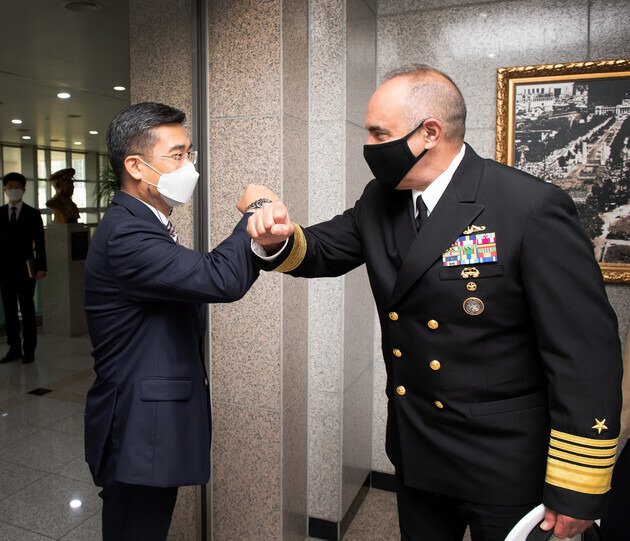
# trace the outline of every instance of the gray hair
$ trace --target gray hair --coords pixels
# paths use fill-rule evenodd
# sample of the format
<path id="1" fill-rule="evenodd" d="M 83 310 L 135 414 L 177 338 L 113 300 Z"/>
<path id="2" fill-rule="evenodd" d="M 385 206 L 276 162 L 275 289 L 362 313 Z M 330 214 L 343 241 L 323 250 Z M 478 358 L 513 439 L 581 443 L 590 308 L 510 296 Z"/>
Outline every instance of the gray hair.
<path id="1" fill-rule="evenodd" d="M 450 141 L 462 142 L 465 134 L 466 108 L 464 99 L 457 86 L 449 76 L 434 68 L 423 64 L 410 64 L 391 71 L 386 74 L 384 80 L 388 81 L 397 77 L 405 77 L 410 80 L 409 91 L 406 102 L 405 119 L 410 131 L 416 127 L 424 120 L 428 118 L 435 118 L 441 121 L 444 127 L 445 138 Z"/>

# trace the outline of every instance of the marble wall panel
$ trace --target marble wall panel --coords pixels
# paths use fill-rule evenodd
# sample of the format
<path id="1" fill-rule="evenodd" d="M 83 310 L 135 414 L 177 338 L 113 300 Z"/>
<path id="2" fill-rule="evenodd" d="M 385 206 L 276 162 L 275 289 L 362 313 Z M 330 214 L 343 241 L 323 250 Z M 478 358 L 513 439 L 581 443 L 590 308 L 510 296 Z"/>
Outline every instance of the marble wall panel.
<path id="1" fill-rule="evenodd" d="M 449 74 L 460 88 L 468 105 L 468 126 L 472 128 L 494 128 L 496 115 L 496 69 L 500 67 L 584 60 L 587 53 L 588 21 L 588 0 L 535 0 L 531 2 L 503 2 L 479 5 L 468 5 L 451 9 L 429 10 L 421 9 L 398 16 L 386 16 L 379 19 L 378 45 L 379 75 L 403 64 L 414 62 L 429 64 Z M 422 29 L 422 39 L 418 39 L 418 29 Z"/>
<path id="2" fill-rule="evenodd" d="M 368 103 L 376 84 L 376 16 L 374 10 L 363 0 L 346 0 L 346 7 L 346 99 L 345 103 L 346 113 L 346 120 L 363 128 Z"/>
<path id="3" fill-rule="evenodd" d="M 372 397 L 366 390 L 372 389 L 372 367 L 370 363 L 351 385 L 344 390 L 343 397 L 343 437 L 342 458 L 343 462 L 342 481 L 342 503 L 341 516 L 343 517 L 350 507 L 354 499 L 371 471 L 372 448 Z"/>
<path id="4" fill-rule="evenodd" d="M 209 89 L 211 118 L 254 116 L 280 113 L 281 103 L 281 42 L 280 38 L 281 22 L 280 0 L 217 0 L 208 3 L 209 27 L 210 84 Z"/>
<path id="5" fill-rule="evenodd" d="M 308 117 L 308 12 L 308 0 L 282 0 L 282 96 L 283 106 L 282 111 L 284 115 L 307 121 Z M 305 151 L 302 155 L 308 155 Z"/>
<path id="6" fill-rule="evenodd" d="M 341 519 L 340 512 L 341 496 L 340 492 L 341 482 L 341 394 L 336 392 L 315 391 L 311 390 L 309 394 L 309 402 L 308 406 L 309 416 L 308 505 L 308 515 L 314 517 L 338 523 Z"/>
<path id="7" fill-rule="evenodd" d="M 245 539 L 253 541 L 274 541 L 281 538 L 281 471 L 279 467 L 282 450 L 281 439 L 281 412 L 215 402 L 213 414 L 213 448 L 212 452 L 213 474 L 213 540 L 218 541 L 230 541 L 236 539 Z"/>
<path id="8" fill-rule="evenodd" d="M 612 59 L 630 58 L 630 4 L 623 0 L 590 0 L 589 50 L 588 59 L 594 61 Z"/>
<path id="9" fill-rule="evenodd" d="M 362 266 L 345 275 L 344 282 L 344 353 L 343 380 L 344 390 L 356 384 L 357 378 L 367 370 L 371 370 L 373 359 L 373 333 L 374 305 L 365 265 Z M 344 424 L 344 438 L 354 432 L 359 427 L 352 424 L 348 425 Z M 344 410 L 350 405 L 344 399 Z M 364 389 L 365 393 L 369 393 L 368 389 Z"/>
<path id="10" fill-rule="evenodd" d="M 379 15 L 398 14 L 421 10 L 430 10 L 446 8 L 463 5 L 482 4 L 488 4 L 488 0 L 379 0 L 378 5 Z M 511 0 L 515 2 L 520 0 Z"/>
<path id="11" fill-rule="evenodd" d="M 342 119 L 344 106 L 344 64 L 343 60 L 344 42 L 343 34 L 344 26 L 344 3 L 337 0 L 310 0 L 310 86 L 311 90 L 310 101 L 310 121 L 333 120 Z"/>
<path id="12" fill-rule="evenodd" d="M 343 306 L 343 278 L 324 278 L 309 281 L 309 383 L 311 391 L 340 392 L 342 384 L 343 364 L 343 339 L 344 335 Z"/>
<path id="13" fill-rule="evenodd" d="M 282 471 L 283 517 L 283 541 L 303 541 L 306 535 L 307 517 L 307 449 L 308 397 L 305 391 L 283 411 L 283 433 L 282 446 L 283 450 Z"/>

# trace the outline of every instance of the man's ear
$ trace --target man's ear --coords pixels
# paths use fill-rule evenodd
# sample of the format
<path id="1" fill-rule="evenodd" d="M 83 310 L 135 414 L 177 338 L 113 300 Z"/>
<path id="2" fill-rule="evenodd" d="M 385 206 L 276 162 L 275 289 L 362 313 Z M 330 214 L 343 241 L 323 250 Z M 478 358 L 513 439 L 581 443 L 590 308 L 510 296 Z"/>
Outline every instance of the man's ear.
<path id="1" fill-rule="evenodd" d="M 131 155 L 126 157 L 124 161 L 124 166 L 127 173 L 130 177 L 138 181 L 142 179 L 142 173 L 140 170 L 140 166 L 142 163 L 138 157 L 138 156 Z"/>
<path id="2" fill-rule="evenodd" d="M 441 122 L 437 119 L 433 118 L 428 118 L 420 129 L 422 133 L 425 141 L 425 148 L 434 148 L 439 142 L 443 134 L 443 127 Z"/>

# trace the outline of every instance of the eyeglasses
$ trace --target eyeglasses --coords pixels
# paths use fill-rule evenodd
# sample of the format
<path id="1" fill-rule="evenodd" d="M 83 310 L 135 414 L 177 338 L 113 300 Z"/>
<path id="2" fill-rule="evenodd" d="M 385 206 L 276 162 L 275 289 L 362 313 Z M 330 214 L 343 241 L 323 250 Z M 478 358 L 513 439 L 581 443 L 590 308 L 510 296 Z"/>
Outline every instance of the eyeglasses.
<path id="1" fill-rule="evenodd" d="M 198 151 L 191 151 L 187 152 L 182 152 L 172 155 L 159 155 L 163 158 L 168 158 L 174 160 L 178 164 L 182 162 L 182 161 L 186 159 L 194 165 L 196 164 L 198 153 Z"/>
<path id="2" fill-rule="evenodd" d="M 186 160 L 190 161 L 194 166 L 197 161 L 198 151 L 191 151 L 187 152 L 181 152 L 176 154 L 170 155 L 158 155 L 158 157 L 166 158 L 174 160 L 176 164 L 180 165 L 179 164 Z M 129 155 L 137 155 L 151 157 L 150 155 L 146 155 L 141 153 L 133 153 Z"/>

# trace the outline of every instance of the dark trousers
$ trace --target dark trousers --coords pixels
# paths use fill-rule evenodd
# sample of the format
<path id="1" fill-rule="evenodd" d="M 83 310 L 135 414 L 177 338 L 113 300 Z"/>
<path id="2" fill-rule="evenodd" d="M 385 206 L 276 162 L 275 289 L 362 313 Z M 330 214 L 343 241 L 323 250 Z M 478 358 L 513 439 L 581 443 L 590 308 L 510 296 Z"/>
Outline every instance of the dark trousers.
<path id="1" fill-rule="evenodd" d="M 630 441 L 625 446 L 615 464 L 613 472 L 612 483 L 612 487 L 609 496 L 608 509 L 601 522 L 601 531 L 604 541 L 620 541 L 627 540 L 630 533 L 630 528 L 628 519 L 628 515 L 630 511 Z"/>
<path id="2" fill-rule="evenodd" d="M 19 353 L 23 351 L 24 356 L 33 356 L 37 342 L 35 308 L 33 299 L 36 281 L 27 277 L 20 277 L 15 279 L 3 278 L 0 283 L 5 320 L 5 326 L 8 344 L 12 352 Z M 23 349 L 20 340 L 18 308 L 18 300 L 22 316 L 23 336 Z"/>
<path id="3" fill-rule="evenodd" d="M 103 541 L 166 541 L 177 496 L 178 487 L 160 488 L 115 482 L 103 488 L 99 496 L 103 499 L 102 522 Z"/>
<path id="4" fill-rule="evenodd" d="M 538 504 L 518 506 L 497 506 L 473 503 L 447 496 L 435 494 L 404 486 L 398 477 L 397 497 L 400 528 L 402 541 L 461 541 L 468 525 L 470 528 L 472 541 L 502 541 L 521 518 Z"/>

